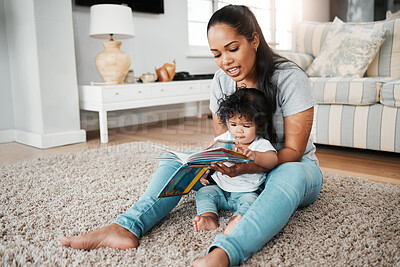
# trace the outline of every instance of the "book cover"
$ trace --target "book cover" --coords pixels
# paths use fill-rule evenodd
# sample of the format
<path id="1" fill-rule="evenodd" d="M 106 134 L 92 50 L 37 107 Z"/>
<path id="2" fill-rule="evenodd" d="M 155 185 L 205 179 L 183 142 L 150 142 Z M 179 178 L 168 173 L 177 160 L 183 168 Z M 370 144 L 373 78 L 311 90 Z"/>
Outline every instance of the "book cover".
<path id="1" fill-rule="evenodd" d="M 203 165 L 184 165 L 180 167 L 168 181 L 160 193 L 159 192 L 158 198 L 163 197 L 181 195 L 188 194 L 196 183 L 203 175 L 208 168 Z"/>
<path id="2" fill-rule="evenodd" d="M 210 164 L 218 162 L 251 162 L 247 157 L 240 153 L 227 148 L 225 147 L 233 147 L 234 141 L 223 141 L 217 140 L 213 145 L 202 151 L 192 153 L 188 153 L 172 151 L 167 151 L 169 152 L 163 159 L 175 160 L 181 162 L 182 166 L 168 179 L 165 185 L 159 194 L 157 198 L 163 197 L 188 194 L 193 187 L 204 174 L 207 170 Z"/>

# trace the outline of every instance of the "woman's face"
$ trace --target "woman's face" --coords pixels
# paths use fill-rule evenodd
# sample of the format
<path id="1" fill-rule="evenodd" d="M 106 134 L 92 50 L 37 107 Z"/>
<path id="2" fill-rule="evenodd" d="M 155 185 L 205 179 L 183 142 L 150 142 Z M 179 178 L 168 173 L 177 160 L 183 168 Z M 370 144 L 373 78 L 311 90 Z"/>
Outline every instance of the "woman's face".
<path id="1" fill-rule="evenodd" d="M 245 85 L 248 87 L 258 88 L 257 82 L 256 59 L 256 49 L 258 48 L 259 40 L 257 33 L 252 41 L 250 42 L 242 35 L 238 35 L 233 28 L 225 24 L 216 24 L 209 29 L 208 36 L 209 47 L 215 58 L 217 65 L 235 81 L 240 86 Z"/>

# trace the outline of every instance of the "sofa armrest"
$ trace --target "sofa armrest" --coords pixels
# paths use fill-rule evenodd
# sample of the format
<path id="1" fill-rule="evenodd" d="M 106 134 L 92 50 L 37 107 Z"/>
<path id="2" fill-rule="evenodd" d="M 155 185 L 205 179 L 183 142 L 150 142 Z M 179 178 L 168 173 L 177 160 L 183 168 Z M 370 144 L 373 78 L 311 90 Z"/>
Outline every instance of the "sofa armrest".
<path id="1" fill-rule="evenodd" d="M 396 108 L 400 108 L 400 78 L 390 80 L 386 80 L 383 84 L 381 91 L 380 98 L 380 103 L 386 106 L 394 107 Z"/>

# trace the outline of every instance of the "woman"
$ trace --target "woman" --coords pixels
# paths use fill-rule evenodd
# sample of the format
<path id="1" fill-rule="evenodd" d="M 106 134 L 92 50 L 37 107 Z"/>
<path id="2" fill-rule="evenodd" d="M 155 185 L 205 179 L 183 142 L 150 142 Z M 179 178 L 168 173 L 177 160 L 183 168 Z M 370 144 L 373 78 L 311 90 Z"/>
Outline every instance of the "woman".
<path id="1" fill-rule="evenodd" d="M 268 173 L 265 188 L 251 207 L 228 235 L 218 235 L 210 247 L 209 252 L 206 256 L 195 261 L 194 266 L 220 266 L 237 265 L 243 262 L 254 253 L 258 251 L 284 227 L 295 210 L 299 207 L 306 206 L 314 202 L 320 191 L 322 184 L 322 174 L 318 167 L 318 163 L 310 134 L 313 118 L 313 110 L 314 102 L 308 78 L 299 67 L 277 55 L 269 48 L 255 17 L 249 9 L 243 6 L 226 6 L 212 15 L 207 28 L 209 45 L 217 64 L 221 70 L 217 71 L 213 80 L 210 106 L 213 116 L 215 135 L 219 135 L 227 130 L 226 124 L 220 122 L 215 114 L 218 109 L 218 100 L 225 94 L 231 94 L 236 90 L 243 87 L 254 87 L 264 92 L 267 99 L 267 104 L 274 112 L 274 125 L 278 140 L 273 144 L 278 152 L 278 166 Z M 237 164 L 230 168 L 222 164 L 212 168 L 232 177 L 244 173 L 261 172 L 268 171 L 254 164 Z"/>
<path id="2" fill-rule="evenodd" d="M 212 84 L 210 107 L 213 114 L 215 137 L 228 130 L 215 114 L 218 109 L 218 100 L 225 94 L 232 94 L 236 89 L 253 87 L 262 91 L 268 100 L 266 104 L 275 112 L 274 125 L 278 141 L 274 145 L 278 153 L 278 166 L 268 173 L 265 188 L 251 207 L 228 235 L 218 235 L 210 247 L 209 253 L 204 257 L 196 260 L 194 266 L 220 266 L 237 265 L 243 262 L 252 254 L 258 251 L 285 226 L 290 217 L 297 208 L 309 205 L 318 197 L 322 184 L 322 174 L 318 167 L 318 162 L 314 154 L 315 150 L 310 134 L 313 118 L 313 109 L 314 103 L 308 78 L 296 65 L 276 55 L 268 46 L 254 15 L 247 7 L 229 5 L 215 12 L 211 18 L 207 27 L 209 44 L 217 64 L 221 69 L 215 74 Z M 164 184 L 164 178 L 171 175 L 180 165 L 169 161 L 162 161 L 143 196 L 124 214 L 119 215 L 114 223 L 84 235 L 70 238 L 63 237 L 59 240 L 63 246 L 85 249 L 91 249 L 108 246 L 123 249 L 138 247 L 138 239 L 175 207 L 180 200 L 179 196 L 159 199 L 155 197 Z M 270 171 L 249 162 L 228 167 L 221 165 L 213 165 L 212 168 L 231 177 L 246 173 L 257 173 Z"/>

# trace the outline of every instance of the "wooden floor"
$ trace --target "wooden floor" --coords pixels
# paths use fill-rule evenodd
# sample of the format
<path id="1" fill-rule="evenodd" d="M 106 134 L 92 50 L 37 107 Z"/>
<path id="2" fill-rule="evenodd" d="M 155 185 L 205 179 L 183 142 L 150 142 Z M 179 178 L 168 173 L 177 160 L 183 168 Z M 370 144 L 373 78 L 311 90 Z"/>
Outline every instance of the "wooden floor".
<path id="1" fill-rule="evenodd" d="M 213 132 L 212 121 L 204 116 L 202 119 L 192 118 L 187 118 L 176 120 L 163 121 L 156 123 L 137 126 L 133 126 L 117 129 L 109 129 L 109 144 L 100 144 L 99 131 L 87 132 L 87 142 L 48 149 L 39 149 L 17 143 L 10 143 L 0 144 L 0 166 L 10 163 L 30 160 L 64 153 L 77 152 L 107 146 L 136 141 L 153 141 L 173 145 L 183 146 L 189 150 L 193 150 L 197 147 L 204 147 L 213 137 Z M 367 178 L 373 181 L 400 185 L 400 155 L 397 153 L 383 152 L 368 150 L 344 148 L 331 146 L 317 145 L 317 156 L 320 162 L 320 166 L 323 172 L 338 173 L 351 176 Z"/>

